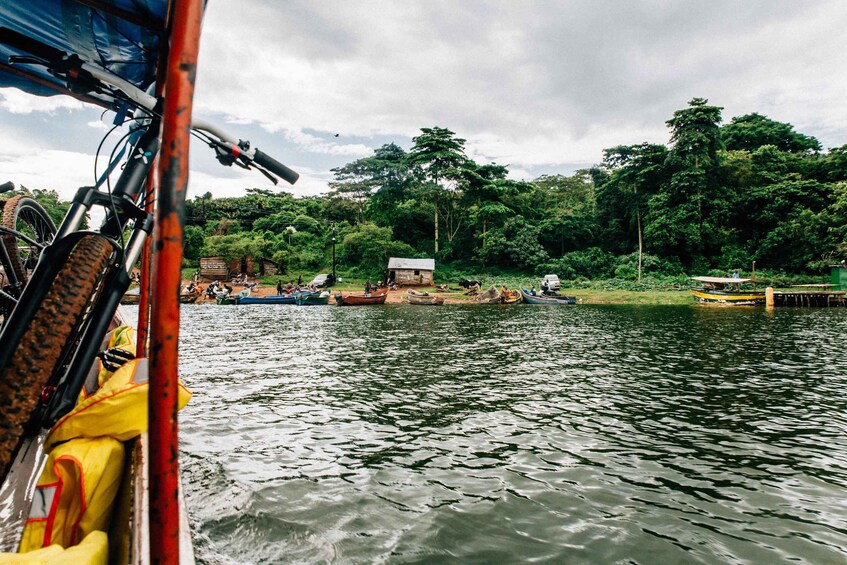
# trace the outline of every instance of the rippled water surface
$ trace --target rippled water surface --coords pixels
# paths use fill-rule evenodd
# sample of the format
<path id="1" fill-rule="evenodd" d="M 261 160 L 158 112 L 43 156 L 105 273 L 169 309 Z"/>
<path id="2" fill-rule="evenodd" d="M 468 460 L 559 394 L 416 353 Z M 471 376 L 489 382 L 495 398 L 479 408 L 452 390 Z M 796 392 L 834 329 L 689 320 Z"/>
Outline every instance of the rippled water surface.
<path id="1" fill-rule="evenodd" d="M 191 305 L 183 307 L 182 374 L 195 396 L 181 415 L 183 476 L 200 559 L 210 563 L 284 562 L 401 563 L 413 562 L 702 563 L 843 563 L 847 558 L 847 376 L 847 312 L 840 310 L 713 309 L 693 307 L 429 307 L 391 306 L 365 308 Z"/>

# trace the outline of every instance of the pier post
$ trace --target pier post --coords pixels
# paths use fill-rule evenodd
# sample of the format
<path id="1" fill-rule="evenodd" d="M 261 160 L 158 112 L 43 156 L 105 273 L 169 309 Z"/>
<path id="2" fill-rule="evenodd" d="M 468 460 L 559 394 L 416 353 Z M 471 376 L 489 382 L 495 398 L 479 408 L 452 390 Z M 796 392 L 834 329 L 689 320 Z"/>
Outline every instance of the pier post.
<path id="1" fill-rule="evenodd" d="M 773 287 L 766 287 L 765 292 L 765 302 L 766 308 L 770 309 L 774 308 L 774 291 Z"/>

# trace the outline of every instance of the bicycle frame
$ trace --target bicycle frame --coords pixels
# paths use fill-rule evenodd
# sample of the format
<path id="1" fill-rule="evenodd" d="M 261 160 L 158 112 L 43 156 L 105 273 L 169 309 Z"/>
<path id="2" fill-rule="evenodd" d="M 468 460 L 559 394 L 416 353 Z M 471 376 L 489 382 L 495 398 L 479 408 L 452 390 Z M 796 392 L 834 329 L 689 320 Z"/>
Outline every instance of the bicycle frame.
<path id="1" fill-rule="evenodd" d="M 39 412 L 31 419 L 30 430 L 39 425 L 49 428 L 74 406 L 86 375 L 99 349 L 102 338 L 117 309 L 120 299 L 130 286 L 129 272 L 139 257 L 146 240 L 152 231 L 153 217 L 137 205 L 159 146 L 158 134 L 159 124 L 158 119 L 152 119 L 145 132 L 133 147 L 132 154 L 143 158 L 130 158 L 116 183 L 111 195 L 99 191 L 94 187 L 83 187 L 77 193 L 51 244 L 44 249 L 26 287 L 0 333 L 0 366 L 5 364 L 39 306 L 52 281 L 82 234 L 91 233 L 79 231 L 86 214 L 94 206 L 104 206 L 107 211 L 99 235 L 109 241 L 115 249 L 112 261 L 103 276 L 102 290 L 90 307 L 76 343 L 63 353 L 61 366 L 66 367 L 60 375 L 54 375 L 50 386 L 56 386 L 54 393 L 45 392 Z M 125 248 L 118 241 L 130 220 L 134 220 Z"/>

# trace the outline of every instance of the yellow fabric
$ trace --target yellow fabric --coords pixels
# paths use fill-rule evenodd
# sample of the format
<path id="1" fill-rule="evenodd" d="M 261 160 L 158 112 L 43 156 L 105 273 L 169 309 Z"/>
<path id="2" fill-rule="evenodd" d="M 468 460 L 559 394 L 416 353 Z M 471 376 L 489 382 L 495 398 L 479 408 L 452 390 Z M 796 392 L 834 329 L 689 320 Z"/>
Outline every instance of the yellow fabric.
<path id="1" fill-rule="evenodd" d="M 81 543 L 65 550 L 60 546 L 55 544 L 41 549 L 24 554 L 0 553 L 0 565 L 106 565 L 108 561 L 108 536 L 102 531 L 93 531 L 85 537 Z"/>
<path id="2" fill-rule="evenodd" d="M 119 327 L 112 331 L 108 344 L 107 349 L 115 348 L 116 347 L 131 353 L 134 355 L 136 351 L 135 336 L 135 330 L 129 326 L 124 325 Z M 100 369 L 98 375 L 98 384 L 102 387 L 105 382 L 112 376 L 112 373 L 103 367 L 102 363 L 98 358 Z"/>
<path id="3" fill-rule="evenodd" d="M 112 504 L 119 487 L 123 468 L 124 447 L 122 443 L 108 436 L 92 439 L 78 439 L 58 446 L 50 453 L 37 486 L 36 500 L 41 490 L 50 492 L 50 510 L 44 517 L 35 517 L 35 504 L 25 527 L 20 549 L 22 553 L 55 544 L 65 547 L 73 546 L 91 532 L 108 528 Z"/>
<path id="4" fill-rule="evenodd" d="M 44 444 L 49 457 L 41 476 L 20 547 L 21 553 L 34 551 L 52 544 L 68 547 L 77 543 L 92 531 L 108 529 L 113 502 L 119 488 L 124 462 L 124 442 L 148 430 L 148 359 L 141 358 L 129 361 L 112 374 L 102 368 L 98 376 L 100 387 L 92 396 L 81 396 L 75 408 L 52 428 Z M 125 325 L 113 331 L 107 345 L 133 351 L 134 331 Z M 178 387 L 178 407 L 183 408 L 191 398 L 191 394 L 180 381 Z"/>
<path id="5" fill-rule="evenodd" d="M 147 380 L 147 359 L 136 359 L 128 362 L 115 372 L 100 388 L 96 393 L 78 403 L 74 410 L 59 421 L 50 432 L 45 445 L 48 450 L 58 443 L 77 437 L 94 437 L 107 435 L 124 442 L 146 431 L 148 427 L 148 412 L 147 399 L 149 387 Z M 191 398 L 191 394 L 180 381 L 178 388 L 178 406 L 181 410 Z"/>

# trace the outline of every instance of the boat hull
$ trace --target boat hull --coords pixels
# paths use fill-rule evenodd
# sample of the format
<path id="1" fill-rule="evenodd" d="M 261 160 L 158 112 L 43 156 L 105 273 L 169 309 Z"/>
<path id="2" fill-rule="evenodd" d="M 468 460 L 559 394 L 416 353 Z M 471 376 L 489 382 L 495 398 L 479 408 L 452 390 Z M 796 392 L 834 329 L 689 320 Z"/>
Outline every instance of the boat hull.
<path id="1" fill-rule="evenodd" d="M 388 292 L 388 289 L 380 289 L 368 296 L 362 295 L 344 295 L 340 292 L 335 295 L 336 304 L 340 306 L 351 306 L 374 305 L 384 304 L 386 300 Z"/>
<path id="2" fill-rule="evenodd" d="M 417 295 L 409 294 L 404 297 L 405 301 L 412 305 L 416 305 L 435 306 L 444 304 L 444 298 L 442 297 L 426 295 Z"/>
<path id="3" fill-rule="evenodd" d="M 329 302 L 329 293 L 303 293 L 296 295 L 295 299 L 297 305 L 301 306 L 316 305 L 327 305 Z"/>
<path id="4" fill-rule="evenodd" d="M 123 295 L 120 301 L 120 304 L 125 305 L 138 305 L 140 302 L 140 294 L 136 293 L 128 293 Z M 179 302 L 184 304 L 187 303 L 193 303 L 197 301 L 201 293 L 197 292 L 193 292 L 189 293 L 182 293 L 179 298 Z"/>
<path id="5" fill-rule="evenodd" d="M 572 297 L 568 297 L 564 296 L 560 297 L 553 297 L 538 295 L 534 295 L 528 290 L 521 287 L 520 291 L 524 302 L 528 304 L 539 305 L 548 305 L 552 306 L 565 305 L 572 305 L 576 304 L 576 299 Z"/>
<path id="6" fill-rule="evenodd" d="M 691 289 L 691 292 L 697 302 L 701 304 L 720 305 L 732 305 L 747 306 L 760 305 L 765 303 L 765 297 L 764 292 L 731 292 L 700 289 Z"/>
<path id="7" fill-rule="evenodd" d="M 296 295 L 291 295 L 273 295 L 261 297 L 255 296 L 250 296 L 242 298 L 238 298 L 235 303 L 239 305 L 262 304 L 262 305 L 279 304 L 296 304 Z"/>

